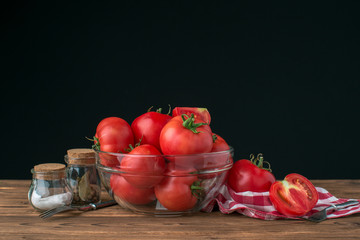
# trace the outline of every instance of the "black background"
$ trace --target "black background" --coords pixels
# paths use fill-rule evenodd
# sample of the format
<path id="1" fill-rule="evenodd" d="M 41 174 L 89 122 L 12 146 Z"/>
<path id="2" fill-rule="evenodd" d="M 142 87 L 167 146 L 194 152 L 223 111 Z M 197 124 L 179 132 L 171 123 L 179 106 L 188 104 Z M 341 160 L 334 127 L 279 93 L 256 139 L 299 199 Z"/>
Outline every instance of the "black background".
<path id="1" fill-rule="evenodd" d="M 66 3 L 62 1 L 12 1 L 11 6 L 1 6 L 1 102 L 2 150 L 1 179 L 27 179 L 31 178 L 30 169 L 36 164 L 48 162 L 62 162 L 67 149 L 81 147 L 90 147 L 91 143 L 85 137 L 92 137 L 98 122 L 105 117 L 118 116 L 129 122 L 152 106 L 165 108 L 165 113 L 168 106 L 194 106 L 207 107 L 212 115 L 212 130 L 225 138 L 235 149 L 235 159 L 246 158 L 252 153 L 263 153 L 266 160 L 271 163 L 275 175 L 279 180 L 288 173 L 297 172 L 311 179 L 345 178 L 359 178 L 359 94 L 360 44 L 358 2 L 327 1 L 308 4 L 300 3 L 226 2 L 213 1 L 147 1 L 143 2 L 123 1 L 101 3 L 96 1 Z"/>

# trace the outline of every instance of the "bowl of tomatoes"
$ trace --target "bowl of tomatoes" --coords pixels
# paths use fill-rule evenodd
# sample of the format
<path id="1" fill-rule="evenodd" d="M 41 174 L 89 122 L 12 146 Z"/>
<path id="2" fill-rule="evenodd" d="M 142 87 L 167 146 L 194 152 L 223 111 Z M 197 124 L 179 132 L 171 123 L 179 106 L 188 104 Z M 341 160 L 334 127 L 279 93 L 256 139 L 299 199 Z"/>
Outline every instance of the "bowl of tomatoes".
<path id="1" fill-rule="evenodd" d="M 224 139 L 213 131 L 210 126 L 211 119 L 210 114 L 206 108 L 194 108 L 176 107 L 170 116 L 170 111 L 166 114 L 156 111 L 149 110 L 136 118 L 130 125 L 123 118 L 113 117 L 105 118 L 98 124 L 94 138 L 98 171 L 106 190 L 116 201 L 122 207 L 139 213 L 161 215 L 179 215 L 201 211 L 215 199 L 221 187 L 227 179 L 227 175 L 233 164 L 233 157 L 234 149 L 228 145 Z"/>
<path id="2" fill-rule="evenodd" d="M 225 182 L 229 171 L 233 164 L 233 150 L 230 146 L 228 150 L 198 154 L 180 155 L 162 155 L 164 154 L 153 155 L 113 153 L 100 151 L 96 151 L 98 171 L 103 185 L 109 194 L 121 207 L 138 213 L 160 215 L 173 216 L 199 212 L 213 201 L 216 197 L 221 187 Z M 104 158 L 106 163 L 107 160 L 118 161 L 118 165 L 110 167 L 102 164 Z M 152 149 L 151 145 L 144 144 L 134 148 L 140 151 Z"/>

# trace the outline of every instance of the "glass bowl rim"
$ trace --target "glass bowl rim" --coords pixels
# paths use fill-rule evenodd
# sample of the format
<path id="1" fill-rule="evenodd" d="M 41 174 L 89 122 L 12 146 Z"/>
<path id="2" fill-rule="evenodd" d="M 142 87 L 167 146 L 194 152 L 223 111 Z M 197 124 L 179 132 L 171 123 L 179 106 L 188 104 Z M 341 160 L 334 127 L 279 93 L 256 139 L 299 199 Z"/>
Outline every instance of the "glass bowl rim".
<path id="1" fill-rule="evenodd" d="M 214 156 L 222 154 L 229 154 L 231 155 L 234 151 L 234 149 L 230 146 L 229 145 L 230 149 L 222 151 L 205 153 L 196 154 L 176 155 L 148 155 L 134 154 L 130 154 L 131 157 L 161 157 L 165 158 L 170 157 L 183 157 L 210 156 Z M 233 161 L 230 162 L 220 166 L 205 168 L 196 169 L 196 171 L 192 171 L 188 172 L 184 171 L 181 175 L 175 175 L 178 176 L 187 176 L 190 174 L 198 174 L 198 175 L 215 173 L 220 172 L 222 172 L 230 169 L 233 165 Z M 125 170 L 120 168 L 115 168 L 107 166 L 104 165 L 100 163 L 98 154 L 101 153 L 110 154 L 114 154 L 114 156 L 123 157 L 129 156 L 129 154 L 118 153 L 114 153 L 97 150 L 94 151 L 97 153 L 98 160 L 97 158 L 96 163 L 97 167 L 100 171 L 104 171 L 110 173 L 123 174 L 130 173 Z M 147 173 L 143 173 L 141 174 L 145 174 Z M 173 175 L 168 175 L 171 176 Z"/>
<path id="2" fill-rule="evenodd" d="M 152 155 L 146 154 L 148 155 L 142 154 L 138 154 L 120 153 L 108 152 L 99 150 L 95 150 L 95 151 L 97 154 L 102 153 L 116 156 L 123 157 L 129 156 L 144 157 L 176 157 L 180 157 L 207 156 L 211 156 L 221 154 L 230 153 L 230 154 L 234 152 L 234 148 L 231 146 L 230 145 L 228 150 L 226 150 L 214 152 L 201 153 L 193 154 L 187 154 L 169 155 L 162 155 L 164 154 L 156 155 Z"/>

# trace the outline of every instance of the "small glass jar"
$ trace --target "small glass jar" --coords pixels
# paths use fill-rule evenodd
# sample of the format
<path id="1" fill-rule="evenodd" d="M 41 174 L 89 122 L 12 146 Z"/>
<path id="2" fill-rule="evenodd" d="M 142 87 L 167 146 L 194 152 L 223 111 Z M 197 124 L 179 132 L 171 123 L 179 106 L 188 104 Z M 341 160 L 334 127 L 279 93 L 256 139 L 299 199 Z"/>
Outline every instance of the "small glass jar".
<path id="1" fill-rule="evenodd" d="M 56 163 L 47 163 L 45 164 L 40 164 L 35 166 L 31 171 L 33 175 L 31 185 L 28 194 L 28 199 L 30 203 L 36 210 L 43 211 L 54 208 L 66 205 L 70 205 L 72 200 L 72 193 L 71 189 L 67 183 L 65 176 L 65 165 Z"/>
<path id="2" fill-rule="evenodd" d="M 67 164 L 67 180 L 73 192 L 73 198 L 72 205 L 83 205 L 91 203 L 96 203 L 100 202 L 101 190 L 101 184 L 99 175 L 97 171 L 95 157 L 95 152 L 91 149 L 86 149 L 80 148 L 78 149 L 71 149 L 67 151 L 67 155 L 65 155 L 65 161 Z"/>

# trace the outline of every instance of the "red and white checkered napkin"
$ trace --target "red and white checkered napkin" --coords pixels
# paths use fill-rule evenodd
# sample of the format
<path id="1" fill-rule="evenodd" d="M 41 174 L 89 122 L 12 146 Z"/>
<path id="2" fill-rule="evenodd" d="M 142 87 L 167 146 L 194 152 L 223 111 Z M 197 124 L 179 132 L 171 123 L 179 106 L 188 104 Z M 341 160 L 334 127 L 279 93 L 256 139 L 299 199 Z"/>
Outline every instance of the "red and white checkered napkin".
<path id="1" fill-rule="evenodd" d="M 228 214 L 235 211 L 246 216 L 265 220 L 288 219 L 299 219 L 301 218 L 289 217 L 277 212 L 269 198 L 269 192 L 263 192 L 259 193 L 253 192 L 243 192 L 239 193 L 235 192 L 225 184 L 221 189 L 216 199 L 209 204 L 202 210 L 206 212 L 211 212 L 217 201 L 219 209 L 222 213 Z M 326 190 L 324 188 L 316 187 L 319 194 L 319 199 L 316 205 L 304 218 L 308 217 L 314 213 L 334 204 L 342 203 L 353 199 L 339 199 L 335 197 Z M 327 218 L 334 218 L 346 216 L 356 213 L 360 213 L 360 205 L 355 205 L 328 214 Z"/>

